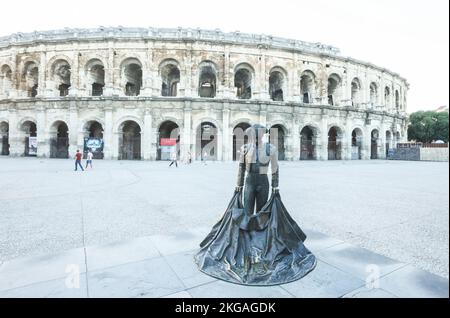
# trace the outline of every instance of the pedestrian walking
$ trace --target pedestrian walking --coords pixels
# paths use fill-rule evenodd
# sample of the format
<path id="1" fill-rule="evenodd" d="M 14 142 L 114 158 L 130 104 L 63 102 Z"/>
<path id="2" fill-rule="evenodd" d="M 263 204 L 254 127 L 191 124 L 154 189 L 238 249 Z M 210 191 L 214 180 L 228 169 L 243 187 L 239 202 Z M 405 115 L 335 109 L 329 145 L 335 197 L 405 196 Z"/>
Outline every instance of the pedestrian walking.
<path id="1" fill-rule="evenodd" d="M 169 167 L 172 166 L 175 162 L 176 167 L 178 167 L 177 160 L 177 152 L 175 151 L 174 150 L 171 154 L 171 164 L 170 162 Z"/>
<path id="2" fill-rule="evenodd" d="M 89 148 L 87 155 L 87 157 L 85 169 L 87 169 L 89 165 L 92 170 L 92 166 L 93 154 L 92 152 Z"/>
<path id="3" fill-rule="evenodd" d="M 191 164 L 192 162 L 191 154 L 189 151 L 187 154 L 187 160 L 188 164 Z"/>
<path id="4" fill-rule="evenodd" d="M 77 167 L 79 166 L 80 167 L 82 171 L 84 171 L 83 167 L 81 163 L 82 155 L 80 152 L 80 150 L 77 150 L 75 156 L 75 171 L 77 171 Z"/>

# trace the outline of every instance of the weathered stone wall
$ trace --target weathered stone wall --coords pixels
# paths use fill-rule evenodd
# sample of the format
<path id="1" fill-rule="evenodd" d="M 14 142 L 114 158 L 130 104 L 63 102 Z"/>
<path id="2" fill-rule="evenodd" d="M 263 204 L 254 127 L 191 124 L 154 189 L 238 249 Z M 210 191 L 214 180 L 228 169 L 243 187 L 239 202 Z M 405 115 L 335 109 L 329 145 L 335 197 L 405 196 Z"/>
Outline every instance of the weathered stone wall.
<path id="1" fill-rule="evenodd" d="M 7 123 L 11 156 L 23 155 L 25 132 L 23 128 L 26 121 L 37 125 L 38 156 L 49 156 L 50 139 L 55 136 L 55 123 L 67 123 L 69 139 L 69 155 L 82 146 L 88 123 L 95 121 L 102 126 L 105 145 L 105 158 L 118 158 L 122 125 L 127 119 L 136 122 L 140 126 L 141 145 L 141 159 L 156 160 L 159 143 L 159 130 L 162 123 L 170 120 L 180 128 L 180 157 L 195 153 L 197 131 L 202 122 L 211 122 L 218 130 L 218 160 L 232 160 L 233 130 L 239 123 L 261 123 L 268 126 L 280 125 L 284 133 L 285 159 L 297 161 L 304 146 L 301 142 L 301 132 L 306 126 L 314 131 L 313 139 L 315 159 L 328 160 L 329 132 L 333 126 L 337 129 L 342 159 L 351 159 L 352 133 L 357 129 L 362 159 L 369 159 L 374 152 L 377 158 L 385 158 L 386 147 L 395 147 L 396 142 L 406 142 L 406 94 L 409 86 L 405 79 L 386 69 L 350 58 L 340 56 L 337 49 L 323 45 L 263 36 L 182 29 L 104 29 L 100 30 L 73 30 L 31 34 L 18 34 L 0 39 L 0 123 Z M 138 96 L 126 96 L 126 68 L 131 62 L 141 69 L 141 86 Z M 214 74 L 215 98 L 200 98 L 199 93 L 201 73 L 205 64 Z M 180 72 L 175 96 L 162 96 L 165 68 L 168 64 Z M 239 98 L 235 85 L 235 74 L 242 69 L 249 74 L 250 99 Z M 61 96 L 60 83 L 54 68 L 64 64 L 70 66 L 70 85 L 67 96 Z M 101 65 L 104 71 L 103 96 L 93 96 L 93 79 L 91 73 L 95 65 Z M 278 84 L 283 96 L 282 100 L 272 100 L 270 79 L 276 72 L 279 77 Z M 337 79 L 337 85 L 333 91 L 329 90 L 329 79 Z M 36 83 L 37 96 L 29 98 L 32 84 Z M 333 101 L 330 105 L 329 94 Z"/>

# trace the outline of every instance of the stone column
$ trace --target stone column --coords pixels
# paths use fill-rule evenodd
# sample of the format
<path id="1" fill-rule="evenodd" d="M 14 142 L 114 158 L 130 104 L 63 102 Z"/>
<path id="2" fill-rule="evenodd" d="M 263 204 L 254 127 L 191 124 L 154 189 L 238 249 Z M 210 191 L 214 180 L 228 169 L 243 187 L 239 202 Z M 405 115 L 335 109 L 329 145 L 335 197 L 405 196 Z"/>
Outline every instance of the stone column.
<path id="1" fill-rule="evenodd" d="M 10 156 L 18 156 L 23 155 L 23 149 L 21 149 L 21 144 L 22 144 L 19 139 L 20 132 L 19 131 L 17 126 L 18 126 L 17 110 L 11 106 L 10 107 L 8 111 L 8 126 L 9 124 L 8 141 L 10 146 L 9 149 Z"/>
<path id="2" fill-rule="evenodd" d="M 223 136 L 223 160 L 226 161 L 232 161 L 233 157 L 233 141 L 232 134 L 230 126 L 230 113 L 229 106 L 227 102 L 225 102 L 223 108 L 222 116 Z"/>
<path id="3" fill-rule="evenodd" d="M 69 140 L 69 158 L 72 158 L 75 154 L 77 149 L 83 150 L 82 149 L 78 143 L 78 113 L 77 106 L 76 102 L 72 101 L 71 103 L 70 101 L 69 112 L 69 121 L 68 125 L 69 131 L 68 130 Z"/>
<path id="4" fill-rule="evenodd" d="M 152 121 L 153 119 L 150 108 L 145 110 L 144 119 L 144 131 L 142 137 L 143 146 L 141 148 L 143 152 L 142 158 L 145 160 L 154 160 L 156 159 L 156 155 L 152 152 L 152 148 L 153 132 Z"/>
<path id="5" fill-rule="evenodd" d="M 352 151 L 351 139 L 352 135 L 352 130 L 351 120 L 347 119 L 346 120 L 345 127 L 345 131 L 343 132 L 342 143 L 342 159 L 345 160 L 350 160 L 353 158 L 351 157 Z"/>
<path id="6" fill-rule="evenodd" d="M 115 92 L 115 84 L 119 85 L 117 84 L 119 83 L 115 83 L 114 72 L 115 74 L 114 63 L 114 45 L 115 44 L 110 41 L 108 43 L 108 56 L 107 65 L 104 66 L 105 76 L 105 84 L 103 92 L 104 97 L 105 96 L 111 96 L 114 94 L 118 94 L 118 92 Z"/>
<path id="7" fill-rule="evenodd" d="M 365 154 L 365 158 L 364 156 L 363 159 L 368 160 L 371 158 L 371 133 L 372 129 L 371 127 L 367 125 L 364 130 L 363 145 L 363 150 L 364 148 L 363 155 Z"/>
<path id="8" fill-rule="evenodd" d="M 46 63 L 47 61 L 46 54 L 46 50 L 45 48 L 42 44 L 40 47 L 42 52 L 40 56 L 39 68 L 38 81 L 38 96 L 45 96 L 46 88 L 46 71 L 47 67 Z"/>
<path id="9" fill-rule="evenodd" d="M 104 131 L 103 130 L 104 148 L 104 158 L 107 159 L 117 159 L 117 151 L 114 151 L 114 143 L 113 122 L 112 107 L 109 105 L 104 108 L 104 119 L 105 127 L 103 127 Z"/>
<path id="10" fill-rule="evenodd" d="M 191 101 L 185 101 L 184 112 L 183 127 L 180 127 L 181 156 L 181 160 L 187 160 L 189 151 L 190 152 L 190 156 L 193 162 L 195 159 L 195 152 L 191 148 L 192 140 L 191 129 L 192 131 L 191 124 L 192 119 L 191 114 Z"/>
<path id="11" fill-rule="evenodd" d="M 37 150 L 37 157 L 47 158 L 50 157 L 50 142 L 48 134 L 46 127 L 46 113 L 44 107 L 36 107 L 36 116 Z"/>
<path id="12" fill-rule="evenodd" d="M 321 132 L 317 139 L 318 140 L 317 151 L 318 156 L 317 160 L 328 160 L 328 122 L 327 118 L 322 117 L 321 130 Z"/>
<path id="13" fill-rule="evenodd" d="M 291 139 L 291 150 L 292 148 L 291 155 L 291 160 L 295 161 L 299 161 L 300 159 L 300 148 L 301 150 L 300 143 L 300 131 L 299 120 L 295 118 L 292 120 Z"/>

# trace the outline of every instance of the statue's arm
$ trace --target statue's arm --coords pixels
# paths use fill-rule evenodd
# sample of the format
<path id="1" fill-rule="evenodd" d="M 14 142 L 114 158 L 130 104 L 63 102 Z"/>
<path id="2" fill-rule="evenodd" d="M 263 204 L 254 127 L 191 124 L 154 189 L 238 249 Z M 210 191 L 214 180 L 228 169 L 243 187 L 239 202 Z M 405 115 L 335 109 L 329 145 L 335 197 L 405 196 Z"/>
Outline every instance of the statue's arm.
<path id="1" fill-rule="evenodd" d="M 279 184 L 279 174 L 278 155 L 278 151 L 276 147 L 274 147 L 274 149 L 271 153 L 271 162 L 272 182 L 272 188 L 278 188 Z"/>

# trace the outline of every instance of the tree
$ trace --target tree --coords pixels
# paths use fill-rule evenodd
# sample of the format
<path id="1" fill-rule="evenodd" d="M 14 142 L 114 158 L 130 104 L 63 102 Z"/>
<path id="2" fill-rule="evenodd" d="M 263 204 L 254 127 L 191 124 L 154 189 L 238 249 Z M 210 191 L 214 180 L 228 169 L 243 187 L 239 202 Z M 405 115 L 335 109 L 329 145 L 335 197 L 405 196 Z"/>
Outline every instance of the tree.
<path id="1" fill-rule="evenodd" d="M 449 141 L 449 112 L 421 111 L 417 111 L 419 112 L 412 113 L 409 118 L 408 135 L 409 140 L 415 140 L 419 142 L 424 142 L 426 143 L 438 140 L 441 140 L 445 142 Z"/>

